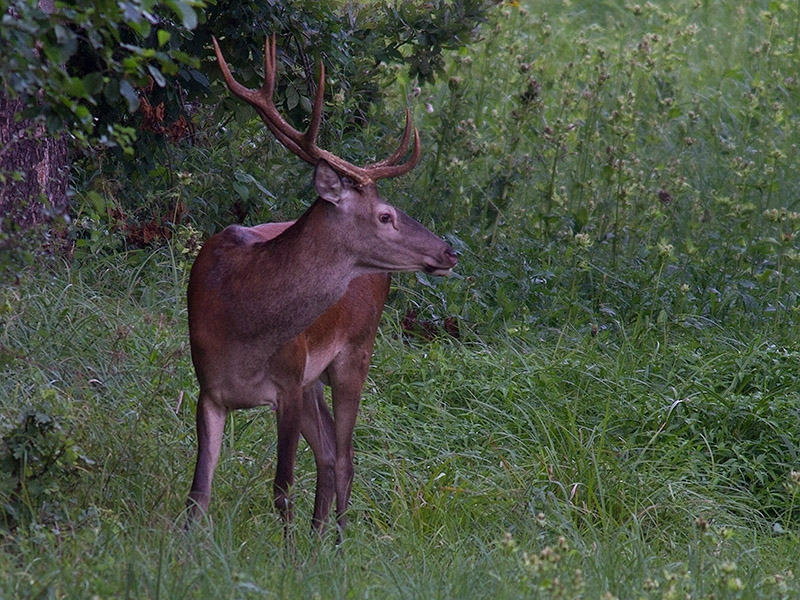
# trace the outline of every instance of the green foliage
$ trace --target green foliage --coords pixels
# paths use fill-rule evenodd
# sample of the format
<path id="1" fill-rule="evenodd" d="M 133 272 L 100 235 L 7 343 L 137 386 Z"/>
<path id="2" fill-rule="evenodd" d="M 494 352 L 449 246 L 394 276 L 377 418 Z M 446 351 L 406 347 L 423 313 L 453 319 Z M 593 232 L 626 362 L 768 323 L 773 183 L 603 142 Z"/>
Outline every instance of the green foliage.
<path id="1" fill-rule="evenodd" d="M 135 130 L 129 126 L 130 117 L 139 107 L 140 95 L 138 90 L 152 81 L 162 89 L 178 78 L 189 90 L 193 84 L 208 82 L 197 69 L 197 59 L 188 55 L 176 42 L 198 23 L 197 9 L 205 7 L 202 1 L 175 0 L 135 2 L 60 2 L 49 15 L 42 8 L 42 3 L 23 0 L 7 0 L 0 4 L 2 23 L 0 38 L 8 53 L 0 69 L 5 89 L 21 97 L 28 107 L 24 117 L 43 116 L 52 135 L 68 131 L 82 144 L 93 142 L 122 148 L 131 153 Z M 171 94 L 180 96 L 180 91 L 171 85 Z"/>
<path id="2" fill-rule="evenodd" d="M 191 257 L 204 236 L 233 221 L 294 219 L 311 196 L 309 170 L 273 142 L 245 106 L 237 118 L 202 130 L 194 147 L 171 149 L 173 159 L 135 179 L 120 164 L 78 172 L 75 255 L 66 264 L 38 264 L 24 271 L 18 285 L 0 288 L 0 413 L 24 447 L 18 416 L 29 405 L 63 427 L 30 436 L 41 457 L 53 446 L 72 447 L 96 463 L 84 470 L 82 460 L 37 478 L 44 489 L 54 490 L 0 546 L 0 595 L 25 596 L 500 598 L 793 598 L 799 596 L 800 524 L 798 321 L 798 124 L 789 107 L 798 105 L 796 77 L 799 12 L 787 2 L 600 4 L 574 1 L 503 5 L 482 31 L 481 41 L 443 53 L 444 70 L 431 85 L 378 65 L 384 107 L 360 104 L 359 89 L 339 81 L 350 65 L 371 66 L 384 38 L 340 35 L 328 4 L 309 9 L 306 52 L 331 40 L 330 103 L 323 132 L 326 146 L 354 161 L 369 160 L 389 149 L 408 93 L 423 137 L 424 161 L 411 176 L 382 183 L 382 194 L 448 237 L 462 255 L 456 277 L 398 276 L 377 342 L 356 433 L 356 471 L 349 528 L 339 551 L 332 531 L 320 541 L 306 533 L 313 504 L 314 460 L 304 444 L 298 455 L 294 554 L 284 550 L 282 525 L 270 504 L 275 445 L 271 414 L 242 410 L 231 415 L 214 487 L 210 527 L 182 534 L 182 512 L 193 466 L 195 384 L 188 351 L 184 297 Z M 301 126 L 309 72 L 295 37 L 305 25 L 281 33 L 282 108 Z M 409 308 L 431 323 L 457 316 L 462 338 L 406 339 L 399 324 Z M 225 37 L 239 77 L 255 85 L 262 32 L 236 40 L 232 28 Z M 170 238 L 133 250 L 130 224 L 162 215 Z M 345 6 L 335 13 L 356 15 L 353 30 L 391 15 L 414 22 L 399 6 L 384 13 Z M 291 8 L 263 3 L 238 9 L 285 16 Z M 124 229 L 110 213 L 121 208 L 128 214 Z M 39 406 L 51 388 L 58 408 Z M 45 503 L 60 495 L 56 520 Z M 298 105 L 287 102 L 294 84 Z"/>
<path id="3" fill-rule="evenodd" d="M 299 81 L 292 82 L 285 94 L 278 90 L 290 112 L 302 104 L 307 112 L 310 108 L 307 85 L 303 80 L 311 78 L 315 60 L 324 60 L 336 87 L 352 96 L 366 93 L 362 108 L 380 100 L 383 88 L 398 75 L 398 70 L 386 68 L 392 65 L 409 65 L 409 78 L 432 83 L 444 72 L 444 50 L 464 47 L 477 38 L 478 26 L 487 19 L 492 2 L 485 0 L 434 1 L 398 3 L 376 2 L 345 3 L 304 1 L 289 3 L 278 2 L 248 3 L 218 1 L 206 14 L 207 21 L 197 32 L 196 40 L 205 45 L 212 34 L 220 38 L 226 58 L 239 69 L 242 82 L 253 88 L 261 84 L 260 59 L 263 55 L 263 37 L 265 31 L 279 34 L 284 41 L 283 48 L 293 60 L 289 61 Z"/>
<path id="4" fill-rule="evenodd" d="M 438 193 L 415 213 L 446 224 L 464 247 L 463 270 L 475 276 L 457 309 L 480 329 L 508 319 L 516 333 L 569 326 L 578 330 L 690 324 L 698 329 L 727 320 L 747 320 L 771 314 L 777 335 L 796 319 L 797 296 L 786 283 L 798 256 L 798 217 L 793 193 L 800 174 L 796 157 L 797 121 L 787 118 L 786 106 L 799 103 L 792 37 L 800 16 L 795 7 L 782 3 L 755 3 L 743 8 L 685 2 L 665 7 L 653 3 L 616 10 L 555 3 L 534 9 L 508 4 L 482 43 L 456 53 L 448 67 L 449 82 L 421 94 L 429 109 L 422 115 L 426 156 L 422 174 L 407 194 L 422 198 Z"/>
<path id="5" fill-rule="evenodd" d="M 77 144 L 119 147 L 130 157 L 138 147 L 138 158 L 151 168 L 160 157 L 161 138 L 173 123 L 180 125 L 169 134 L 178 140 L 192 133 L 182 121 L 203 102 L 215 105 L 220 95 L 228 96 L 224 86 L 212 86 L 210 77 L 218 75 L 215 63 L 208 60 L 211 35 L 220 38 L 227 58 L 245 84 L 258 88 L 264 33 L 280 33 L 297 57 L 291 66 L 294 74 L 277 92 L 295 119 L 303 119 L 310 108 L 308 81 L 313 80 L 313 61 L 324 58 L 339 89 L 352 91 L 362 113 L 382 101 L 384 82 L 396 74 L 386 66 L 408 64 L 412 76 L 432 83 L 444 64 L 443 50 L 468 44 L 491 4 L 486 0 L 429 3 L 409 2 L 393 7 L 380 3 L 344 5 L 328 2 L 206 2 L 202 0 L 150 0 L 139 2 L 58 3 L 49 15 L 42 8 L 45 3 L 22 0 L 7 0 L 0 4 L 2 23 L 0 39 L 9 52 L 0 70 L 5 91 L 21 96 L 28 107 L 23 116 L 44 118 L 51 135 L 68 131 Z M 154 118 L 138 110 L 145 100 L 148 107 L 162 106 Z M 224 103 L 226 112 L 235 104 L 229 100 Z M 246 108 L 236 104 L 240 115 Z"/>
<path id="6" fill-rule="evenodd" d="M 398 136 L 401 107 L 382 104 L 402 87 L 391 83 L 409 83 L 410 77 L 432 82 L 443 70 L 445 50 L 463 47 L 477 37 L 478 25 L 486 19 L 492 3 L 482 0 L 466 0 L 457 2 L 341 5 L 324 2 L 218 2 L 211 5 L 193 4 L 197 19 L 176 19 L 175 4 L 136 5 L 138 13 L 122 2 L 102 12 L 97 6 L 67 6 L 49 17 L 26 2 L 13 27 L 3 31 L 15 53 L 4 68 L 7 88 L 34 98 L 27 114 L 45 116 L 52 132 L 68 129 L 75 139 L 94 148 L 73 161 L 76 225 L 72 235 L 80 240 L 102 236 L 104 230 L 140 228 L 154 221 L 169 228 L 183 224 L 186 210 L 206 230 L 248 218 L 269 219 L 285 211 L 294 215 L 293 207 L 276 206 L 275 198 L 298 192 L 287 185 L 274 190 L 275 183 L 306 178 L 306 172 L 285 158 L 285 149 L 276 149 L 281 161 L 270 161 L 276 144 L 253 121 L 253 108 L 233 98 L 220 79 L 210 46 L 211 35 L 217 36 L 237 78 L 250 87 L 261 86 L 264 37 L 270 33 L 279 34 L 279 77 L 276 102 L 291 121 L 301 128 L 308 117 L 315 80 L 315 62 L 324 61 L 328 70 L 328 89 L 334 105 L 327 108 L 323 143 L 356 162 L 374 161 L 378 152 L 391 152 L 389 140 L 373 147 L 351 133 L 364 131 L 367 138 Z M 40 38 L 70 55 L 55 64 L 46 52 L 37 52 L 31 40 Z M 68 78 L 103 84 L 101 88 L 86 83 L 87 96 L 63 83 Z M 100 150 L 97 145 L 118 146 L 129 156 Z M 63 48 L 55 33 L 63 29 L 72 42 Z M 235 116 L 233 128 L 224 127 Z"/>
<path id="7" fill-rule="evenodd" d="M 72 438 L 70 432 L 65 430 L 60 418 L 53 415 L 50 411 L 59 409 L 55 390 L 43 390 L 35 409 L 32 405 L 25 407 L 15 423 L 2 421 L 2 444 L 0 448 L 0 506 L 2 523 L 7 532 L 21 522 L 47 522 L 59 515 L 59 507 L 78 475 L 80 467 L 91 464 L 90 460 L 83 456 Z"/>

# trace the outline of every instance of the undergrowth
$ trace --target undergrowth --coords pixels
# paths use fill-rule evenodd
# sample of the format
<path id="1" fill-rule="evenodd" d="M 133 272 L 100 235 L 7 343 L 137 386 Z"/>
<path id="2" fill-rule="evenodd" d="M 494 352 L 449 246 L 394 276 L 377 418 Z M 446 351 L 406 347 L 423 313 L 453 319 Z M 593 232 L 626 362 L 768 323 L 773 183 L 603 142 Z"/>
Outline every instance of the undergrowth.
<path id="1" fill-rule="evenodd" d="M 0 289 L 0 564 L 2 597 L 317 597 L 790 598 L 798 596 L 800 453 L 798 312 L 797 93 L 799 4 L 783 2 L 590 3 L 573 1 L 501 5 L 482 42 L 451 56 L 443 85 L 418 89 L 406 82 L 426 151 L 423 164 L 403 181 L 387 181 L 382 193 L 446 236 L 461 255 L 457 276 L 441 281 L 421 275 L 395 276 L 356 430 L 356 471 L 349 527 L 338 550 L 332 530 L 320 541 L 306 534 L 313 505 L 314 462 L 302 444 L 297 468 L 296 549 L 288 551 L 270 499 L 275 450 L 273 417 L 266 411 L 236 412 L 229 419 L 208 525 L 185 533 L 183 509 L 193 467 L 196 385 L 188 354 L 184 294 L 192 258 L 203 238 L 240 214 L 245 221 L 293 218 L 309 194 L 307 173 L 265 139 L 251 145 L 261 126 L 207 133 L 208 142 L 185 152 L 174 178 L 154 174 L 151 188 L 129 188 L 119 179 L 87 174 L 77 183 L 73 257 L 40 262 Z M 184 221 L 161 223 L 171 238 L 141 249 L 108 215 L 150 202 L 188 206 Z M 410 310 L 435 333 L 413 338 L 402 324 Z M 235 206 L 226 186 L 232 176 L 249 204 Z M 369 142 L 386 136 L 385 126 L 358 131 Z M 456 316 L 459 337 L 439 325 Z"/>

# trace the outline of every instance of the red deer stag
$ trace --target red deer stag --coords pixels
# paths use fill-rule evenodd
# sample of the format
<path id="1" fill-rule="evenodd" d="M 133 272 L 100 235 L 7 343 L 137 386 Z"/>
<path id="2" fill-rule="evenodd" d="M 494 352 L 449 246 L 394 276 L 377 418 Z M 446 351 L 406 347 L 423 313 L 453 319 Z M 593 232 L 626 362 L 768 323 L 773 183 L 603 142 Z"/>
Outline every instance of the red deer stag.
<path id="1" fill-rule="evenodd" d="M 315 453 L 318 469 L 314 527 L 322 528 L 336 490 L 340 519 L 347 504 L 352 474 L 351 432 L 378 320 L 386 294 L 388 272 L 419 271 L 446 275 L 458 261 L 452 248 L 412 218 L 385 202 L 378 194 L 376 181 L 408 173 L 420 158 L 420 138 L 415 128 L 412 155 L 404 162 L 412 130 L 409 110 L 403 136 L 396 152 L 384 160 L 360 168 L 316 146 L 324 97 L 324 70 L 322 66 L 308 131 L 301 133 L 286 122 L 273 104 L 276 70 L 276 36 L 265 44 L 265 80 L 259 91 L 246 88 L 234 79 L 215 39 L 214 46 L 220 68 L 231 93 L 252 105 L 272 133 L 285 147 L 315 167 L 314 184 L 318 198 L 296 222 L 252 227 L 230 226 L 206 242 L 193 265 L 187 290 L 191 353 L 200 388 L 196 414 L 198 445 L 197 461 L 188 503 L 191 517 L 207 510 L 227 412 L 237 409 L 270 406 L 277 412 L 278 458 L 274 486 L 274 502 L 288 523 L 292 516 L 289 491 L 293 482 L 294 462 L 301 429 Z M 317 381 L 320 376 L 328 376 L 334 391 L 335 426 Z M 330 453 L 334 452 L 334 480 L 331 484 Z M 355 391 L 356 402 L 340 400 Z M 357 282 L 373 281 L 359 292 Z M 268 228 L 285 227 L 278 235 Z"/>
<path id="2" fill-rule="evenodd" d="M 388 273 L 373 273 L 352 279 L 344 296 L 335 304 L 326 310 L 311 326 L 284 347 L 289 352 L 288 346 L 299 344 L 305 354 L 305 370 L 303 380 L 304 405 L 301 417 L 300 431 L 312 448 L 317 468 L 317 479 L 313 525 L 316 530 L 322 532 L 335 496 L 337 504 L 337 522 L 340 533 L 344 529 L 354 473 L 353 433 L 362 393 L 381 316 L 389 291 L 390 277 Z M 264 241 L 274 238 L 291 226 L 293 222 L 281 223 L 268 223 L 249 228 L 252 232 L 261 236 Z M 334 419 L 324 398 L 323 382 L 332 388 Z M 283 473 L 292 465 L 283 466 L 280 461 L 288 457 L 279 456 L 277 471 Z"/>

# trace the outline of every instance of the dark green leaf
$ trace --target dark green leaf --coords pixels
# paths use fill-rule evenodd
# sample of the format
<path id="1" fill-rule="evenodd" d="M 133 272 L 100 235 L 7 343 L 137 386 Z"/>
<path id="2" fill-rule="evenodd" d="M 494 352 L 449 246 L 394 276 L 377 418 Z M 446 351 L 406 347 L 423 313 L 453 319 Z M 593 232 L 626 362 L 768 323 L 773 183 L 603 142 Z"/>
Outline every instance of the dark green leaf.
<path id="1" fill-rule="evenodd" d="M 160 28 L 157 33 L 157 37 L 159 46 L 162 47 L 169 42 L 171 36 L 169 32 Z"/>
<path id="2" fill-rule="evenodd" d="M 125 80 L 121 80 L 119 84 L 119 92 L 126 100 L 128 104 L 128 110 L 132 113 L 138 109 L 139 105 L 139 97 L 136 91 L 129 81 Z"/>
<path id="3" fill-rule="evenodd" d="M 191 5 L 183 0 L 170 0 L 166 3 L 181 20 L 184 27 L 190 30 L 194 29 L 197 25 L 197 15 Z"/>
<path id="4" fill-rule="evenodd" d="M 97 72 L 92 72 L 83 77 L 83 85 L 89 95 L 93 96 L 103 90 L 103 78 L 101 74 Z"/>
<path id="5" fill-rule="evenodd" d="M 148 70 L 151 75 L 159 87 L 163 87 L 166 85 L 166 81 L 163 75 L 158 68 L 152 65 L 148 65 Z"/>

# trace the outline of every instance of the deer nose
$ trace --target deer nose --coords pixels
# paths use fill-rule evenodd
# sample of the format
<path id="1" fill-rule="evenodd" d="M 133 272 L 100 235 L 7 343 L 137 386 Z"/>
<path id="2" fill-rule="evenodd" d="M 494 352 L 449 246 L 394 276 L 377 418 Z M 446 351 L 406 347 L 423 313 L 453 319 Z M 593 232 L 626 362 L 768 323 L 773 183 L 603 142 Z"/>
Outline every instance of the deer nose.
<path id="1" fill-rule="evenodd" d="M 445 264 L 449 264 L 451 268 L 457 264 L 458 260 L 458 256 L 456 252 L 452 248 L 446 247 L 443 252 L 443 261 Z"/>

